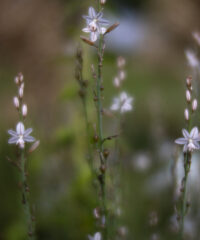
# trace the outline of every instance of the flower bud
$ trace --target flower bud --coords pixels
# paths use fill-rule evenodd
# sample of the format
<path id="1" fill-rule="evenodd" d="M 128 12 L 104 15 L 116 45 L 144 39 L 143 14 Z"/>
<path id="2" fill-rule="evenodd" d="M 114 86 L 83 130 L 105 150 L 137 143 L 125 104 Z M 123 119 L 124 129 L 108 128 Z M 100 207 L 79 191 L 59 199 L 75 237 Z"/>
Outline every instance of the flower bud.
<path id="1" fill-rule="evenodd" d="M 24 78 L 22 73 L 19 73 L 18 76 L 20 84 L 21 83 L 22 83 Z"/>
<path id="2" fill-rule="evenodd" d="M 124 71 L 120 71 L 119 74 L 119 79 L 122 81 L 125 79 L 126 75 Z"/>
<path id="3" fill-rule="evenodd" d="M 27 105 L 25 104 L 23 104 L 22 109 L 22 113 L 23 117 L 26 117 L 27 116 L 28 108 L 27 110 Z"/>
<path id="4" fill-rule="evenodd" d="M 187 109 L 185 109 L 184 114 L 185 120 L 188 121 L 189 119 L 189 110 Z"/>
<path id="5" fill-rule="evenodd" d="M 18 92 L 20 98 L 22 99 L 24 94 L 24 89 L 23 85 L 21 85 Z"/>
<path id="6" fill-rule="evenodd" d="M 40 144 L 40 143 L 39 139 L 38 141 L 34 142 L 30 148 L 29 151 L 29 153 L 31 153 L 37 149 Z"/>
<path id="7" fill-rule="evenodd" d="M 193 112 L 196 111 L 198 104 L 197 99 L 194 99 L 192 103 L 192 110 Z"/>
<path id="8" fill-rule="evenodd" d="M 189 90 L 186 90 L 186 99 L 189 104 L 191 100 L 191 94 Z"/>
<path id="9" fill-rule="evenodd" d="M 192 81 L 192 77 L 187 77 L 186 82 L 187 87 L 190 88 L 191 86 Z"/>
<path id="10" fill-rule="evenodd" d="M 18 97 L 14 97 L 13 100 L 14 105 L 18 110 L 19 106 L 19 101 Z"/>
<path id="11" fill-rule="evenodd" d="M 117 77 L 115 77 L 113 81 L 114 86 L 118 88 L 119 86 L 120 88 L 120 83 L 121 83 L 119 78 Z"/>
<path id="12" fill-rule="evenodd" d="M 106 0 L 100 0 L 101 5 L 104 5 L 106 2 Z"/>
<path id="13" fill-rule="evenodd" d="M 117 64 L 118 68 L 123 68 L 125 65 L 126 64 L 126 60 L 121 56 L 117 58 Z"/>
<path id="14" fill-rule="evenodd" d="M 16 85 L 19 85 L 20 81 L 19 82 L 19 77 L 17 75 L 14 79 L 14 83 L 15 81 Z"/>

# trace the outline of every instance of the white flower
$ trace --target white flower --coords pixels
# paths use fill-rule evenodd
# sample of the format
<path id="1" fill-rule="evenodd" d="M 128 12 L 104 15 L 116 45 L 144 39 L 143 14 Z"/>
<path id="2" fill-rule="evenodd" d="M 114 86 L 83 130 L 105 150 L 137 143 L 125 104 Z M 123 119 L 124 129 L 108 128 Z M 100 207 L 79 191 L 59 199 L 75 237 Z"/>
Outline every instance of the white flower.
<path id="1" fill-rule="evenodd" d="M 11 137 L 8 141 L 9 144 L 15 144 L 19 146 L 19 147 L 23 149 L 25 145 L 25 142 L 34 142 L 35 140 L 35 138 L 31 136 L 29 136 L 32 131 L 32 128 L 28 128 L 26 131 L 24 125 L 22 122 L 19 122 L 16 127 L 16 131 L 10 130 L 8 130 L 8 132 L 11 136 Z"/>
<path id="2" fill-rule="evenodd" d="M 119 96 L 119 97 L 113 99 L 113 103 L 110 108 L 110 109 L 114 111 L 118 111 L 119 109 L 120 113 L 128 112 L 126 111 L 131 111 L 132 109 L 132 104 L 133 98 L 129 96 L 128 96 L 126 92 L 122 92 Z"/>
<path id="3" fill-rule="evenodd" d="M 83 32 L 90 33 L 90 40 L 93 42 L 95 42 L 100 34 L 104 34 L 106 32 L 106 28 L 102 26 L 104 25 L 108 25 L 110 23 L 107 20 L 102 18 L 103 17 L 103 13 L 102 12 L 96 13 L 95 9 L 92 7 L 90 7 L 88 13 L 89 16 L 84 16 L 82 17 L 86 20 L 87 26 L 87 27 L 82 29 Z"/>
<path id="4" fill-rule="evenodd" d="M 186 50 L 186 52 L 185 52 L 188 63 L 190 67 L 194 68 L 198 68 L 199 66 L 199 61 L 195 53 L 191 50 Z"/>
<path id="5" fill-rule="evenodd" d="M 89 240 L 101 240 L 102 239 L 101 234 L 102 233 L 98 232 L 94 234 L 94 236 L 89 235 L 89 237 L 88 235 Z"/>
<path id="6" fill-rule="evenodd" d="M 187 130 L 183 129 L 182 131 L 182 135 L 183 133 L 184 138 L 179 138 L 175 140 L 176 145 L 177 144 L 184 145 L 183 150 L 183 152 L 187 152 L 187 151 L 191 152 L 196 149 L 199 149 L 200 147 L 199 143 L 198 143 L 200 140 L 199 132 L 197 127 L 195 127 L 191 130 L 190 134 Z"/>

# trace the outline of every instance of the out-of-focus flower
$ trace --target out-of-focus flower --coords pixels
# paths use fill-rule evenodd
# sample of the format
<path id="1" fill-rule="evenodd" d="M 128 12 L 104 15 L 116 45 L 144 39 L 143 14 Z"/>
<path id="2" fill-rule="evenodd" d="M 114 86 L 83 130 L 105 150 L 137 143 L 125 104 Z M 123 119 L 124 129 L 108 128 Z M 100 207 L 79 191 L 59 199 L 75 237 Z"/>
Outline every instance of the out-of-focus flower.
<path id="1" fill-rule="evenodd" d="M 105 19 L 103 18 L 103 14 L 102 12 L 96 13 L 95 9 L 92 7 L 90 7 L 88 11 L 88 16 L 84 16 L 82 17 L 86 20 L 87 26 L 87 27 L 82 29 L 83 32 L 90 33 L 90 39 L 93 43 L 94 42 L 98 39 L 99 34 L 104 34 L 106 32 L 106 28 L 104 26 L 109 24 L 109 22 Z"/>
<path id="2" fill-rule="evenodd" d="M 101 234 L 102 233 L 98 232 L 94 234 L 94 236 L 89 235 L 89 237 L 88 235 L 89 240 L 101 240 L 102 239 Z"/>
<path id="3" fill-rule="evenodd" d="M 190 67 L 194 68 L 198 68 L 200 64 L 199 65 L 199 61 L 195 53 L 191 50 L 186 50 L 185 52 L 188 63 Z"/>
<path id="4" fill-rule="evenodd" d="M 113 103 L 110 108 L 111 110 L 116 111 L 120 111 L 120 113 L 125 113 L 123 112 L 131 111 L 133 107 L 132 106 L 133 97 L 127 96 L 129 95 L 125 92 L 123 92 L 119 95 L 120 96 L 113 99 Z"/>
<path id="5" fill-rule="evenodd" d="M 11 136 L 11 137 L 8 141 L 9 144 L 15 144 L 19 146 L 19 147 L 23 149 L 25 145 L 25 142 L 34 142 L 35 140 L 36 139 L 29 134 L 33 131 L 32 128 L 28 128 L 26 131 L 24 125 L 22 122 L 19 122 L 16 127 L 16 131 L 10 130 L 8 130 L 8 132 Z"/>
<path id="6" fill-rule="evenodd" d="M 199 132 L 197 127 L 195 127 L 191 130 L 190 134 L 187 130 L 183 129 L 182 131 L 184 138 L 179 138 L 175 140 L 175 143 L 180 145 L 184 145 L 183 150 L 183 152 L 187 152 L 187 151 L 191 152 L 196 149 L 199 149 L 200 147 L 199 143 L 198 143 L 200 140 Z"/>
<path id="7" fill-rule="evenodd" d="M 194 99 L 192 103 L 192 110 L 193 112 L 197 110 L 197 108 L 198 104 L 197 99 Z"/>

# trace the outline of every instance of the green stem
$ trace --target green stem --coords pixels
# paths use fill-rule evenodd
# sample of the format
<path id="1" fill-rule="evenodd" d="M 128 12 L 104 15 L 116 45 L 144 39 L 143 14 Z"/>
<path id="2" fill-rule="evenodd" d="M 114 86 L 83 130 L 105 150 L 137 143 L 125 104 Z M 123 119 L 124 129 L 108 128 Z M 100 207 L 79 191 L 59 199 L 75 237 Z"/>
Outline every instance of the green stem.
<path id="1" fill-rule="evenodd" d="M 100 174 L 99 180 L 101 192 L 102 204 L 101 202 L 102 207 L 102 211 L 104 215 L 105 219 L 105 223 L 103 235 L 103 240 L 107 240 L 108 231 L 107 226 L 107 220 L 108 222 L 107 215 L 106 196 L 106 160 L 103 155 L 104 148 L 103 147 L 103 133 L 102 114 L 102 98 L 101 94 L 102 76 L 102 68 L 103 54 L 104 50 L 103 48 L 103 44 L 104 38 L 103 40 L 103 35 L 100 35 L 98 50 L 98 71 L 96 87 L 97 97 L 97 112 L 98 130 L 98 134 L 99 138 L 98 147 L 100 160 L 101 168 L 104 168 L 104 171 L 101 171 L 101 176 Z"/>
<path id="2" fill-rule="evenodd" d="M 34 226 L 31 212 L 30 208 L 29 197 L 29 188 L 27 182 L 26 172 L 25 167 L 25 162 L 24 149 L 22 149 L 21 152 L 21 172 L 22 190 L 22 203 L 23 205 L 26 218 L 28 233 L 28 239 L 31 240 L 35 239 L 34 234 Z"/>
<path id="3" fill-rule="evenodd" d="M 190 170 L 191 160 L 191 153 L 187 152 L 184 156 L 184 175 L 185 173 L 183 180 L 182 179 L 183 188 L 182 205 L 181 213 L 180 226 L 180 240 L 182 240 L 184 237 L 184 222 L 185 216 L 187 212 L 187 185 L 188 175 Z"/>

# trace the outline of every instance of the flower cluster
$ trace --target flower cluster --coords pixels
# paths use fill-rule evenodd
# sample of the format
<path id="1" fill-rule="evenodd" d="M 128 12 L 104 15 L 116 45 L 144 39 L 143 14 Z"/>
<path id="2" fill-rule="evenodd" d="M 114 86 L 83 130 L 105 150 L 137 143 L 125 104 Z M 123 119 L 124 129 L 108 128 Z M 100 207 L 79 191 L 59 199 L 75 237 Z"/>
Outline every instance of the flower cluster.
<path id="1" fill-rule="evenodd" d="M 30 135 L 33 130 L 31 129 L 33 128 L 28 128 L 26 131 L 22 121 L 26 118 L 28 111 L 27 105 L 23 103 L 24 89 L 24 79 L 22 74 L 20 72 L 15 78 L 15 82 L 18 87 L 18 96 L 16 96 L 13 98 L 13 102 L 16 109 L 18 110 L 21 121 L 17 123 L 16 127 L 16 131 L 12 130 L 8 130 L 8 132 L 11 136 L 9 140 L 8 141 L 9 144 L 16 144 L 19 148 L 23 149 L 25 146 L 25 142 L 34 142 L 35 140 L 35 138 L 31 136 Z"/>
<path id="2" fill-rule="evenodd" d="M 102 12 L 96 13 L 95 9 L 93 7 L 89 7 L 88 14 L 88 16 L 83 16 L 83 17 L 86 21 L 87 26 L 81 30 L 84 32 L 89 33 L 90 33 L 90 39 L 92 42 L 96 42 L 100 34 L 105 34 L 106 30 L 105 25 L 106 27 L 109 23 L 110 22 L 103 18 L 103 14 Z"/>
<path id="3" fill-rule="evenodd" d="M 131 111 L 133 107 L 132 108 L 133 97 L 131 97 L 125 92 L 121 92 L 119 96 L 114 98 L 113 101 L 112 105 L 111 105 L 110 109 L 114 111 L 119 111 L 120 113 L 124 113 L 128 111 Z"/>

